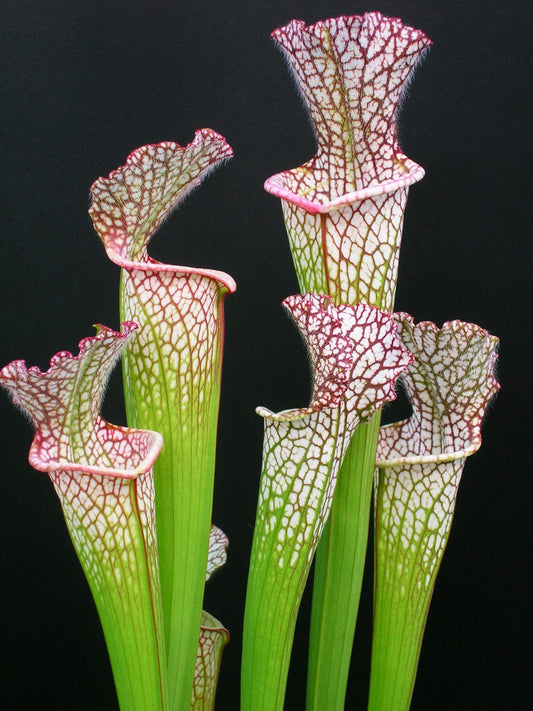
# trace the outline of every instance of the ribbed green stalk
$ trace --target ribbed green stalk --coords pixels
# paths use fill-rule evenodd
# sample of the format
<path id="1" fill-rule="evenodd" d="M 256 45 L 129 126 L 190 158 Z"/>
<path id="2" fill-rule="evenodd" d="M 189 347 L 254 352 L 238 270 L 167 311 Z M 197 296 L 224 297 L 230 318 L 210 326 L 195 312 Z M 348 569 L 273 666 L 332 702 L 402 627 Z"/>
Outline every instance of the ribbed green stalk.
<path id="1" fill-rule="evenodd" d="M 308 461 L 323 432 L 328 431 L 328 443 L 335 442 L 339 417 L 315 413 L 288 425 L 282 422 L 280 435 L 269 436 L 269 432 L 277 431 L 277 421 L 266 423 L 265 440 L 268 444 L 262 472 L 262 482 L 266 481 L 279 460 L 280 452 L 291 452 L 296 441 L 299 452 L 283 464 L 286 472 L 286 484 L 283 489 L 275 484 L 268 489 L 268 496 L 258 506 L 250 566 L 244 622 L 241 707 L 243 711 L 282 711 L 298 610 L 309 572 L 316 542 L 313 536 L 314 527 L 320 525 L 320 514 L 327 488 L 311 481 L 303 486 Z M 320 464 L 320 479 L 328 480 L 335 460 L 335 448 L 324 446 Z M 286 534 L 287 525 L 284 512 L 291 508 L 294 492 L 300 490 L 306 496 L 300 495 L 299 505 L 293 509 L 300 514 L 290 536 Z M 291 436 L 282 434 L 286 429 Z"/>
<path id="2" fill-rule="evenodd" d="M 167 642 L 167 660 L 171 706 L 174 711 L 186 711 L 191 697 L 203 602 L 207 556 L 213 497 L 214 451 L 209 451 L 209 431 L 205 441 L 198 445 L 207 454 L 202 461 L 195 463 L 195 452 L 189 447 L 187 458 L 190 462 L 190 468 L 183 466 L 183 448 L 180 457 L 176 458 L 176 451 L 180 444 L 180 431 L 175 431 L 170 442 L 164 446 L 154 471 L 154 482 L 156 493 L 156 521 L 160 564 L 165 634 Z M 216 423 L 218 409 L 218 397 L 214 397 L 216 408 L 208 420 Z M 216 441 L 214 435 L 211 439 L 213 445 Z"/>
<path id="3" fill-rule="evenodd" d="M 280 571 L 279 582 L 273 579 L 266 565 L 250 570 L 251 584 L 248 589 L 245 620 L 245 644 L 243 648 L 242 693 L 241 708 L 245 711 L 283 711 L 287 679 L 290 663 L 292 646 L 299 605 L 292 605 L 293 599 L 301 600 L 307 577 L 307 571 L 298 570 L 292 579 L 285 573 L 285 581 Z M 262 625 L 255 624 L 255 619 L 260 616 Z M 293 554 L 289 549 L 286 554 L 289 558 Z M 253 627 L 253 634 L 248 633 Z"/>
<path id="4" fill-rule="evenodd" d="M 400 599 L 398 588 L 389 587 L 386 591 L 376 591 L 375 605 L 379 604 L 382 609 L 389 609 L 391 614 L 379 617 L 375 622 L 373 630 L 373 643 L 372 666 L 368 711 L 408 711 L 413 693 L 422 641 L 433 590 L 427 591 L 414 602 L 407 598 Z"/>
<path id="5" fill-rule="evenodd" d="M 364 569 L 368 539 L 370 511 L 375 463 L 375 454 L 380 422 L 380 412 L 366 425 L 360 425 L 354 435 L 346 454 L 340 471 L 329 521 L 317 550 L 315 567 L 309 651 L 309 661 L 306 708 L 310 711 L 339 711 L 343 710 Z"/>

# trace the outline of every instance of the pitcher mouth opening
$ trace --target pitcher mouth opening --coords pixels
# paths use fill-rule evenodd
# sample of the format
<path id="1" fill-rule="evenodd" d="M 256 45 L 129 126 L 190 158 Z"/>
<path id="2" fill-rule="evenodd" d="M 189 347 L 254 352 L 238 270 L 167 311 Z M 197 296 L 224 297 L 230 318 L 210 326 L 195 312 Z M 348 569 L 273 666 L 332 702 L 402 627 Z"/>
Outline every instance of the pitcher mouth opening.
<path id="1" fill-rule="evenodd" d="M 341 208 L 346 205 L 362 201 L 368 198 L 395 192 L 400 189 L 408 187 L 422 179 L 425 173 L 424 169 L 409 158 L 402 156 L 402 160 L 398 161 L 404 170 L 395 177 L 331 198 L 318 191 L 315 197 L 311 199 L 290 189 L 291 176 L 298 174 L 299 168 L 279 173 L 268 178 L 264 184 L 264 189 L 271 194 L 285 201 L 293 204 L 311 214 L 326 214 Z"/>
<path id="2" fill-rule="evenodd" d="M 63 458 L 49 458 L 42 452 L 41 445 L 37 443 L 30 448 L 29 461 L 32 466 L 39 471 L 50 473 L 58 471 L 124 479 L 135 479 L 151 469 L 163 445 L 163 437 L 157 432 L 146 430 L 120 427 L 107 423 L 106 428 L 106 435 L 113 434 L 111 438 L 89 457 L 76 457 L 71 460 Z M 111 460 L 111 464 L 102 464 L 100 460 L 103 452 L 105 458 Z M 135 447 L 131 442 L 131 438 L 135 438 Z"/>

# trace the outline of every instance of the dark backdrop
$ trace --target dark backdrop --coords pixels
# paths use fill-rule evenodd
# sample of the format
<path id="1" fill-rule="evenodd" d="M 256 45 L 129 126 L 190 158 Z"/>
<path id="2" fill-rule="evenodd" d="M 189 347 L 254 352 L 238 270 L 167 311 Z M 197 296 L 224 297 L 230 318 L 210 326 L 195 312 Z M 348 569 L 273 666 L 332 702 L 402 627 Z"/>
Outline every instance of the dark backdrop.
<path id="1" fill-rule="evenodd" d="M 258 403 L 277 409 L 304 404 L 309 392 L 305 354 L 278 303 L 297 288 L 278 201 L 263 191 L 262 182 L 274 172 L 301 164 L 315 151 L 311 129 L 284 63 L 268 34 L 294 17 L 308 21 L 378 9 L 426 31 L 435 45 L 417 73 L 400 118 L 400 140 L 405 153 L 426 168 L 426 178 L 410 190 L 396 304 L 419 320 L 465 319 L 479 323 L 501 338 L 501 392 L 485 423 L 483 448 L 468 461 L 460 492 L 453 529 L 430 612 L 412 708 L 416 711 L 525 709 L 531 696 L 532 480 L 526 432 L 531 384 L 531 41 L 531 4 L 523 2 L 339 1 L 216 2 L 36 0 L 3 0 L 0 9 L 1 160 L 2 172 L 0 223 L 1 259 L 0 364 L 19 357 L 44 368 L 57 349 L 74 350 L 96 321 L 118 327 L 117 270 L 108 260 L 87 216 L 89 184 L 123 163 L 129 151 L 143 144 L 165 140 L 189 143 L 196 128 L 210 126 L 224 135 L 235 151 L 235 158 L 205 181 L 154 240 L 152 255 L 169 262 L 227 270 L 238 280 L 238 292 L 226 300 L 227 325 L 214 520 L 230 536 L 229 562 L 208 586 L 206 607 L 232 630 L 232 640 L 224 655 L 217 709 L 236 710 L 242 614 L 260 465 L 262 422 L 253 412 Z M 71 548 L 50 481 L 25 463 L 32 432 L 3 396 L 0 402 L 2 467 L 0 504 L 2 632 L 2 707 L 7 709 L 114 710 L 117 706 L 104 643 L 89 591 Z M 371 617 L 371 578 L 367 576 L 347 708 L 364 708 L 367 687 Z M 303 710 L 306 620 L 297 636 L 287 704 L 289 711 Z M 119 377 L 114 378 L 103 412 L 111 421 L 124 423 Z"/>

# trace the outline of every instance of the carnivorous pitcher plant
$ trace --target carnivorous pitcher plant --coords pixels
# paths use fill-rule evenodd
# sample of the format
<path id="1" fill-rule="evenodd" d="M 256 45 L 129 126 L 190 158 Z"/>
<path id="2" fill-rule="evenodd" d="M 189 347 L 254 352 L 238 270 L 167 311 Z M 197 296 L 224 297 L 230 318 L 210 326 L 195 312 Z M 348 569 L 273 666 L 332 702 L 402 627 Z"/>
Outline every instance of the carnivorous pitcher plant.
<path id="1" fill-rule="evenodd" d="M 272 33 L 294 74 L 315 128 L 316 155 L 299 167 L 276 174 L 266 181 L 265 190 L 280 198 L 300 292 L 282 302 L 304 338 L 310 358 L 313 389 L 309 406 L 275 412 L 261 406 L 256 411 L 264 420 L 263 456 L 244 617 L 241 697 L 243 711 L 283 711 L 297 612 L 315 559 L 306 706 L 309 711 L 343 710 L 370 525 L 372 491 L 375 515 L 374 622 L 369 711 L 407 711 L 411 701 L 428 608 L 451 525 L 459 483 L 466 458 L 481 445 L 480 426 L 487 404 L 499 387 L 494 376 L 497 340 L 477 325 L 452 320 L 441 327 L 393 312 L 404 215 L 409 188 L 424 176 L 424 170 L 402 153 L 395 134 L 398 108 L 415 67 L 431 43 L 424 33 L 376 13 L 331 19 L 308 26 L 296 19 Z M 224 329 L 224 298 L 237 288 L 232 277 L 221 271 L 164 264 L 148 255 L 149 241 L 174 208 L 216 167 L 234 154 L 224 138 L 210 129 L 200 129 L 187 146 L 166 142 L 142 146 L 129 155 L 125 164 L 91 185 L 90 217 L 110 260 L 120 268 L 120 332 L 103 326 L 79 344 L 79 355 L 57 352 L 46 373 L 15 360 L 0 371 L 0 384 L 30 417 L 36 429 L 28 460 L 37 470 L 47 472 L 59 498 L 72 542 L 87 578 L 102 623 L 121 711 L 213 711 L 223 648 L 230 635 L 220 622 L 202 609 L 206 580 L 226 561 L 227 536 L 211 522 Z M 108 424 L 99 412 L 110 369 L 122 354 L 127 427 Z M 395 397 L 399 377 L 413 407 L 409 419 L 380 428 L 380 409 Z"/>

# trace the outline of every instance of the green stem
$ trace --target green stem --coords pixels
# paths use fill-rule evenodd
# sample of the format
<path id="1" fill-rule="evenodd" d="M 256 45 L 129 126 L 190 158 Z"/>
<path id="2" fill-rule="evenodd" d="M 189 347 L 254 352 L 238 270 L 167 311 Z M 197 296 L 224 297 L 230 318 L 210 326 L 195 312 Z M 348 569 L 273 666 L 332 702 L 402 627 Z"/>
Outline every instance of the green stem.
<path id="1" fill-rule="evenodd" d="M 290 663 L 292 646 L 298 610 L 298 605 L 291 604 L 294 595 L 300 600 L 305 584 L 305 574 L 296 584 L 297 592 L 291 594 L 292 581 L 279 584 L 271 585 L 272 579 L 267 570 L 263 576 L 256 575 L 247 595 L 243 652 L 242 695 L 241 707 L 243 711 L 283 711 L 287 679 Z M 254 624 L 257 618 L 261 618 L 261 624 Z"/>
<path id="2" fill-rule="evenodd" d="M 308 711 L 343 711 L 367 547 L 372 488 L 375 465 L 375 454 L 380 422 L 380 413 L 376 413 L 370 423 L 358 427 L 347 450 L 339 475 L 329 522 L 318 546 L 314 579 L 309 650 L 309 663 L 306 707 Z"/>
<path id="3" fill-rule="evenodd" d="M 334 447 L 327 447 L 328 443 L 335 442 L 339 427 L 338 418 L 322 413 L 315 413 L 304 420 L 297 420 L 293 423 L 267 422 L 265 432 L 265 452 L 259 501 L 251 556 L 244 621 L 241 687 L 241 711 L 282 711 L 291 656 L 292 645 L 298 612 L 316 545 L 315 530 L 324 525 L 321 513 L 329 489 L 324 483 L 330 480 L 332 467 L 338 455 Z M 325 431 L 329 433 L 316 471 L 313 477 L 308 476 L 310 461 L 317 461 L 316 445 Z M 298 453 L 280 464 L 280 456 L 291 452 L 293 447 Z M 276 434 L 279 425 L 282 434 Z"/>
<path id="4" fill-rule="evenodd" d="M 156 495 L 156 513 L 158 544 L 160 555 L 161 580 L 171 707 L 175 711 L 183 711 L 189 707 L 191 697 L 199 634 L 205 581 L 212 502 L 214 458 L 211 466 L 200 467 L 192 462 L 190 468 L 177 468 L 172 452 L 174 442 L 163 449 L 154 471 Z"/>
<path id="5" fill-rule="evenodd" d="M 458 486 L 464 461 L 460 459 L 445 463 L 413 464 L 405 468 L 401 466 L 380 469 L 376 495 L 375 518 L 375 551 L 374 620 L 370 687 L 368 711 L 409 711 L 426 621 L 437 575 L 450 531 Z"/>
<path id="6" fill-rule="evenodd" d="M 425 626 L 432 595 L 432 589 L 414 603 L 409 599 L 401 599 L 396 588 L 390 587 L 384 591 L 376 589 L 375 604 L 384 610 L 389 610 L 390 614 L 381 615 L 374 621 L 372 664 L 368 711 L 408 711 L 411 701 Z"/>

